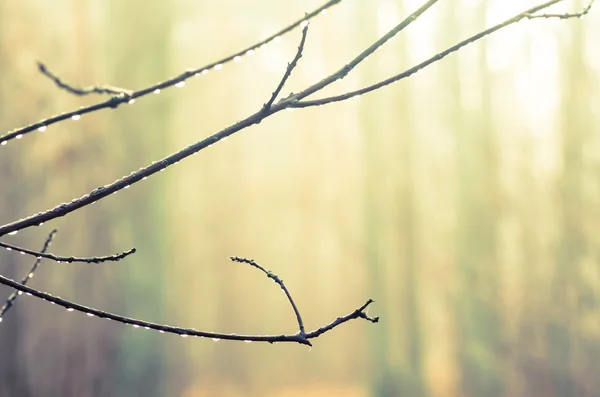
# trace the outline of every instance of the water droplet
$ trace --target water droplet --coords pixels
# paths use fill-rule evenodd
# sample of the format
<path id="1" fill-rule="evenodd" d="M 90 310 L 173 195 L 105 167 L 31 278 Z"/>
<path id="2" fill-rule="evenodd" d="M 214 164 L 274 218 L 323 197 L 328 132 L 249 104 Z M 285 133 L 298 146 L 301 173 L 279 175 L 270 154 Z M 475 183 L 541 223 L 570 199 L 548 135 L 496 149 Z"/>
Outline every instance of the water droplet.
<path id="1" fill-rule="evenodd" d="M 222 64 L 218 64 L 214 66 L 214 70 L 218 70 L 222 69 L 223 65 Z"/>
<path id="2" fill-rule="evenodd" d="M 24 136 L 21 134 L 18 135 L 14 138 L 19 139 L 20 139 Z"/>
<path id="3" fill-rule="evenodd" d="M 74 308 L 68 308 L 66 309 L 69 313 L 70 312 L 74 311 Z"/>
<path id="4" fill-rule="evenodd" d="M 260 46 L 261 49 L 265 49 L 267 46 L 267 44 L 265 43 Z"/>
<path id="5" fill-rule="evenodd" d="M 208 73 L 208 69 L 205 69 L 201 71 L 201 75 L 202 73 L 204 75 Z"/>
<path id="6" fill-rule="evenodd" d="M 309 22 L 306 20 L 305 20 L 301 22 L 300 27 L 303 28 L 307 26 L 308 26 Z"/>
<path id="7" fill-rule="evenodd" d="M 274 42 L 277 43 L 281 42 L 282 39 L 281 36 L 278 36 L 274 38 Z"/>
<path id="8" fill-rule="evenodd" d="M 154 90 L 154 94 L 158 94 L 162 91 L 161 90 L 157 88 L 157 89 Z"/>
<path id="9" fill-rule="evenodd" d="M 246 55 L 250 56 L 254 54 L 254 51 L 255 50 L 251 49 L 247 51 L 246 54 Z"/>
<path id="10" fill-rule="evenodd" d="M 88 316 L 93 317 L 94 315 L 95 314 L 89 313 L 87 313 Z"/>
<path id="11" fill-rule="evenodd" d="M 200 73 L 198 72 L 194 74 L 194 77 L 199 77 L 200 75 Z"/>
<path id="12" fill-rule="evenodd" d="M 233 60 L 235 62 L 240 62 L 242 58 L 240 58 L 242 57 L 238 55 L 234 57 Z"/>
<path id="13" fill-rule="evenodd" d="M 175 84 L 175 87 L 180 88 L 184 87 L 185 85 L 185 81 L 179 81 L 179 82 Z"/>
<path id="14" fill-rule="evenodd" d="M 31 278 L 34 276 L 34 273 L 29 273 L 28 277 Z"/>
<path id="15" fill-rule="evenodd" d="M 72 116 L 72 120 L 76 121 L 80 119 L 82 117 L 78 114 Z"/>
<path id="16" fill-rule="evenodd" d="M 132 99 L 128 101 L 128 104 L 134 104 L 135 103 L 135 99 Z"/>
<path id="17" fill-rule="evenodd" d="M 244 340 L 245 343 L 252 343 L 252 341 L 250 340 Z"/>
<path id="18" fill-rule="evenodd" d="M 126 189 L 130 188 L 130 185 L 127 185 L 123 188 Z"/>
<path id="19" fill-rule="evenodd" d="M 8 251 L 12 251 L 12 248 L 8 247 L 6 247 L 7 252 Z"/>
<path id="20" fill-rule="evenodd" d="M 17 231 L 13 231 L 7 234 L 13 236 L 11 235 L 15 235 L 19 232 Z"/>
<path id="21" fill-rule="evenodd" d="M 47 126 L 43 125 L 45 126 L 40 126 L 38 129 L 39 132 L 45 132 L 47 130 Z"/>
<path id="22" fill-rule="evenodd" d="M 152 329 L 150 327 L 146 326 L 145 325 L 144 329 L 148 330 Z"/>
<path id="23" fill-rule="evenodd" d="M 38 226 L 42 226 L 44 223 L 45 222 L 40 222 L 42 223 L 38 224 Z"/>
<path id="24" fill-rule="evenodd" d="M 22 295 L 23 293 L 23 291 L 18 291 L 18 295 Z"/>
<path id="25" fill-rule="evenodd" d="M 321 14 L 326 14 L 327 13 L 327 9 L 323 9 L 321 12 Z"/>
<path id="26" fill-rule="evenodd" d="M 160 333 L 165 333 L 165 331 L 163 330 L 159 330 Z"/>
<path id="27" fill-rule="evenodd" d="M 21 251 L 20 250 L 20 254 L 25 255 L 25 252 Z"/>
<path id="28" fill-rule="evenodd" d="M 184 338 L 190 336 L 187 334 L 180 334 L 180 336 Z"/>
<path id="29" fill-rule="evenodd" d="M 149 177 L 145 176 L 141 179 L 144 180 L 145 180 Z"/>
<path id="30" fill-rule="evenodd" d="M 135 324 L 133 324 L 134 329 L 135 328 L 139 328 L 139 325 Z"/>
<path id="31" fill-rule="evenodd" d="M 218 338 L 212 338 L 212 340 L 216 342 L 220 341 L 220 339 Z"/>
<path id="32" fill-rule="evenodd" d="M 1 143 L 0 141 L 0 145 L 4 146 L 5 145 L 7 144 L 7 141 L 2 141 Z"/>

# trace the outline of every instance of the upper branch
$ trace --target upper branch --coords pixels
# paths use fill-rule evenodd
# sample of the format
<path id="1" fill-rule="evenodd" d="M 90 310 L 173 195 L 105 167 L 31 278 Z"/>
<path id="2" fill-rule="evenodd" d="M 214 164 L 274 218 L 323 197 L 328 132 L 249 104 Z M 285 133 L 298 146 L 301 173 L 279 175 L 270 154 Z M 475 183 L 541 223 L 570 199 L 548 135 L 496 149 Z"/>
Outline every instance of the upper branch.
<path id="1" fill-rule="evenodd" d="M 211 70 L 220 70 L 224 64 L 231 62 L 238 62 L 245 56 L 250 56 L 257 50 L 264 47 L 270 43 L 276 41 L 281 37 L 310 20 L 342 1 L 343 0 L 331 0 L 311 12 L 307 13 L 301 18 L 263 40 L 224 58 L 195 69 L 190 69 L 172 78 L 137 91 L 132 92 L 125 90 L 105 101 L 53 116 L 23 127 L 19 128 L 0 136 L 0 146 L 6 145 L 10 140 L 23 138 L 23 136 L 36 130 L 42 132 L 47 130 L 48 126 L 69 119 L 79 119 L 82 115 L 109 108 L 116 108 L 123 103 L 132 103 L 136 99 L 153 93 L 158 94 L 163 89 L 184 84 L 187 79 L 207 74 Z M 77 90 L 77 88 L 61 82 L 65 89 Z M 45 74 L 49 77 L 54 75 Z"/>
<path id="2" fill-rule="evenodd" d="M 319 91 L 334 81 L 344 76 L 344 68 L 308 88 L 273 105 L 267 109 L 263 108 L 244 119 L 212 135 L 131 174 L 105 186 L 95 189 L 90 193 L 68 203 L 64 203 L 46 211 L 13 222 L 0 227 L 0 237 L 65 215 L 99 200 L 111 194 L 126 188 L 162 170 L 239 131 L 258 123 L 276 113 L 288 108 L 312 106 L 343 100 L 372 91 L 395 82 L 416 72 L 465 46 L 482 38 L 498 30 L 524 19 L 528 15 L 536 13 L 563 0 L 552 0 L 525 11 L 491 28 L 485 30 L 445 50 L 426 61 L 402 73 L 365 88 L 339 96 L 313 101 L 299 101 L 299 100 Z M 360 54 L 346 66 L 352 69 L 394 35 L 388 34 Z M 437 0 L 431 0 L 391 31 L 397 33 L 413 21 Z"/>
<path id="3" fill-rule="evenodd" d="M 463 47 L 479 40 L 501 29 L 525 19 L 542 18 L 548 18 L 555 17 L 564 19 L 571 18 L 577 18 L 588 13 L 592 5 L 594 0 L 592 0 L 581 13 L 573 14 L 542 14 L 536 15 L 536 13 L 564 0 L 552 0 L 543 4 L 533 7 L 498 24 L 474 35 L 454 45 L 411 68 L 408 69 L 403 72 L 369 86 L 343 94 L 314 100 L 297 101 L 290 106 L 300 108 L 318 106 L 342 101 L 371 92 L 406 78 L 414 74 L 428 66 L 457 51 Z"/>

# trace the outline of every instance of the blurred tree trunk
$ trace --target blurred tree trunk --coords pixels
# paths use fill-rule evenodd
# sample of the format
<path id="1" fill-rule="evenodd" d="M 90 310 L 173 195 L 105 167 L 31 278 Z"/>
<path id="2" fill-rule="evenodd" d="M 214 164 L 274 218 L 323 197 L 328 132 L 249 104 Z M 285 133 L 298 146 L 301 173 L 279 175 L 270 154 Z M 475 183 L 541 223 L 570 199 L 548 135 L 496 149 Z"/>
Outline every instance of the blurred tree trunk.
<path id="1" fill-rule="evenodd" d="M 170 243 L 170 235 L 160 232 L 165 230 L 165 208 L 166 193 L 160 182 L 161 177 L 157 176 L 148 182 L 139 184 L 130 192 L 120 192 L 118 214 L 113 214 L 114 241 L 118 241 L 129 235 L 140 249 L 122 268 L 120 283 L 122 289 L 129 292 L 122 297 L 127 301 L 125 312 L 129 315 L 155 322 L 164 322 L 164 275 L 167 258 L 165 252 Z M 113 77 L 111 84 L 121 85 L 133 90 L 169 78 L 171 35 L 171 4 L 160 0 L 149 5 L 146 1 L 110 1 L 106 30 L 109 34 L 106 38 L 108 53 L 106 61 Z M 125 109 L 119 109 L 113 113 L 116 120 L 110 130 L 111 149 L 120 165 L 120 172 L 125 174 L 165 155 L 169 111 L 163 95 L 143 99 L 134 105 L 122 105 Z M 165 384 L 163 340 L 160 334 L 130 329 L 126 329 L 123 335 L 120 363 L 117 374 L 119 395 L 163 396 L 168 386 L 171 394 L 177 386 Z M 136 20 L 134 31 L 128 21 L 135 16 Z"/>
<path id="2" fill-rule="evenodd" d="M 368 95 L 360 99 L 360 114 L 364 156 L 364 197 L 366 264 L 369 274 L 370 290 L 378 291 L 382 296 L 378 308 L 382 316 L 390 320 L 370 329 L 372 342 L 371 347 L 373 366 L 373 392 L 375 396 L 393 396 L 400 395 L 421 396 L 425 394 L 422 376 L 421 334 L 418 313 L 415 244 L 415 222 L 412 129 L 408 84 L 401 83 L 393 89 L 382 90 L 376 95 Z M 367 85 L 406 65 L 406 43 L 401 33 L 370 61 L 360 66 L 361 86 Z M 356 40 L 360 46 L 368 46 L 368 41 L 382 34 L 383 30 L 378 25 L 379 17 L 385 13 L 396 24 L 407 15 L 402 7 L 391 7 L 390 3 L 379 3 L 377 8 L 366 2 L 357 6 L 357 26 L 362 27 Z M 393 10 L 395 14 L 392 18 L 388 12 Z"/>
<path id="3" fill-rule="evenodd" d="M 500 345 L 502 336 L 501 320 L 497 305 L 498 277 L 495 242 L 497 230 L 499 190 L 498 186 L 497 153 L 490 101 L 490 77 L 485 60 L 486 43 L 482 41 L 474 48 L 466 48 L 463 53 L 446 60 L 445 69 L 448 73 L 446 79 L 451 100 L 448 104 L 448 123 L 455 130 L 455 150 L 458 178 L 456 256 L 459 278 L 459 294 L 457 302 L 462 390 L 463 396 L 503 396 L 503 380 Z M 447 4 L 444 30 L 447 32 L 439 37 L 452 37 L 455 42 L 470 33 L 462 30 L 467 13 L 464 6 Z M 479 107 L 471 110 L 464 109 L 461 105 L 466 83 L 469 87 L 481 93 Z M 477 24 L 466 24 L 474 32 L 484 28 L 487 2 L 483 1 L 477 6 Z M 461 56 L 470 63 L 469 68 L 478 72 L 474 74 L 461 73 Z"/>

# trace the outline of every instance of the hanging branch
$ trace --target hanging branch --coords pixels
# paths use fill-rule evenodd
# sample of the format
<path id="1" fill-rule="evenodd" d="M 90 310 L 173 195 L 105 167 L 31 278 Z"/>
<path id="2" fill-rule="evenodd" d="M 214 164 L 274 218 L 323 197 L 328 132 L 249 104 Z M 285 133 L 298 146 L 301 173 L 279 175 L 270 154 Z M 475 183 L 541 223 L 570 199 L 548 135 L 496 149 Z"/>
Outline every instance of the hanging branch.
<path id="1" fill-rule="evenodd" d="M 0 247 L 5 249 L 8 251 L 14 251 L 24 255 L 34 256 L 38 259 L 44 258 L 52 260 L 58 263 L 66 262 L 67 263 L 74 263 L 78 262 L 83 263 L 91 263 L 114 262 L 121 260 L 136 252 L 135 248 L 125 251 L 121 253 L 108 256 L 90 257 L 72 257 L 74 256 L 67 257 L 59 256 L 49 253 L 45 253 L 45 251 L 35 251 L 2 242 L 0 242 Z"/>
<path id="2" fill-rule="evenodd" d="M 86 314 L 91 317 L 97 317 L 112 320 L 124 324 L 131 325 L 136 328 L 141 328 L 187 337 L 191 336 L 205 338 L 210 338 L 214 340 L 227 340 L 249 342 L 260 342 L 277 343 L 292 342 L 312 346 L 310 339 L 314 339 L 338 326 L 351 320 L 361 318 L 375 324 L 379 321 L 379 317 L 370 317 L 366 312 L 367 308 L 374 301 L 370 299 L 364 304 L 345 316 L 339 317 L 328 324 L 313 331 L 305 332 L 301 320 L 300 315 L 287 289 L 281 280 L 271 272 L 267 271 L 255 262 L 244 258 L 232 257 L 231 259 L 238 262 L 248 263 L 264 272 L 270 278 L 274 280 L 281 286 L 292 305 L 299 322 L 299 332 L 295 334 L 267 335 L 243 335 L 232 333 L 222 333 L 202 331 L 190 328 L 183 328 L 143 321 L 84 306 L 37 290 L 16 282 L 0 274 L 0 283 L 32 296 L 39 298 L 64 308 L 68 311 L 75 311 Z"/>
<path id="3" fill-rule="evenodd" d="M 184 85 L 187 79 L 207 74 L 210 70 L 219 70 L 227 63 L 241 61 L 244 56 L 252 56 L 256 50 L 265 48 L 269 43 L 279 41 L 281 37 L 308 21 L 325 12 L 343 0 L 330 0 L 317 9 L 305 14 L 305 16 L 263 40 L 219 60 L 195 69 L 190 69 L 172 78 L 137 91 L 132 91 L 121 88 L 111 87 L 116 95 L 105 101 L 71 111 L 59 114 L 23 127 L 14 130 L 0 137 L 0 146 L 5 146 L 10 140 L 20 139 L 25 135 L 36 130 L 43 132 L 51 125 L 68 119 L 79 120 L 82 115 L 109 108 L 113 109 L 124 103 L 133 103 L 136 99 L 153 93 L 158 94 L 162 90 L 173 86 L 180 87 Z M 39 62 L 38 66 L 43 74 L 50 78 L 61 88 L 75 94 L 89 90 L 94 91 L 102 91 L 109 93 L 107 86 L 97 87 L 79 88 L 64 82 L 48 71 L 44 64 Z"/>
<path id="4" fill-rule="evenodd" d="M 7 299 L 4 304 L 0 309 L 0 322 L 2 322 L 3 317 L 8 310 L 13 306 L 18 295 L 19 295 L 23 292 L 18 290 L 10 295 Z M 25 286 L 33 276 L 39 265 L 41 261 L 41 257 L 37 257 L 33 264 L 27 273 L 21 281 L 21 285 Z M 46 252 L 50 245 L 54 237 L 57 232 L 57 229 L 53 229 L 47 237 L 40 252 L 42 254 Z"/>

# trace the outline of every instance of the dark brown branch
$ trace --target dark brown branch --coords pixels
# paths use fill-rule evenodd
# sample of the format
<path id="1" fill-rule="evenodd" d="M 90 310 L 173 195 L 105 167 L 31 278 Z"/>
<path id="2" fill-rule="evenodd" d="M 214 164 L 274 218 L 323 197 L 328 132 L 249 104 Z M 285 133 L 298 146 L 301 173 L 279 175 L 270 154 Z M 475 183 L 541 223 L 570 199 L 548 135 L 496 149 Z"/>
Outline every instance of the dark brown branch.
<path id="1" fill-rule="evenodd" d="M 154 93 L 158 93 L 162 90 L 180 84 L 185 84 L 186 80 L 192 77 L 197 77 L 207 73 L 211 70 L 218 70 L 226 63 L 240 61 L 242 57 L 251 55 L 257 50 L 265 45 L 290 32 L 296 28 L 303 25 L 303 23 L 312 19 L 328 9 L 341 2 L 343 0 L 330 0 L 318 8 L 284 28 L 263 40 L 226 57 L 198 68 L 185 71 L 177 76 L 156 84 L 131 93 L 128 95 L 122 94 L 116 95 L 105 101 L 92 105 L 68 112 L 62 113 L 51 117 L 17 129 L 0 136 L 0 147 L 7 144 L 10 140 L 23 138 L 21 137 L 36 130 L 44 131 L 51 125 L 69 119 L 82 117 L 82 115 L 109 108 L 115 108 L 122 104 L 130 102 L 138 98 Z"/>
<path id="2" fill-rule="evenodd" d="M 74 95 L 83 96 L 93 94 L 125 95 L 130 96 L 133 91 L 122 88 L 105 85 L 100 86 L 96 85 L 85 87 L 76 87 L 64 82 L 57 76 L 50 71 L 43 63 L 38 61 L 38 68 L 40 72 L 51 80 L 60 88 Z"/>
<path id="3" fill-rule="evenodd" d="M 15 301 L 20 293 L 23 293 L 20 291 L 15 291 L 8 297 L 4 304 L 0 309 L 0 322 L 2 322 L 2 319 L 6 312 L 14 305 Z M 39 265 L 41 261 L 41 257 L 37 257 L 29 270 L 26 274 L 21 281 L 21 285 L 26 285 L 33 276 Z M 41 253 L 45 253 L 49 247 L 57 231 L 55 228 L 47 237 L 40 252 Z"/>
<path id="4" fill-rule="evenodd" d="M 113 262 L 118 261 L 136 252 L 135 248 L 125 251 L 121 253 L 108 256 L 90 257 L 76 257 L 72 256 L 68 257 L 58 256 L 54 255 L 54 254 L 31 250 L 6 243 L 0 241 L 0 247 L 5 249 L 8 251 L 14 251 L 24 255 L 28 255 L 33 256 L 39 259 L 43 258 L 52 260 L 59 263 L 64 262 L 69 263 L 73 263 L 77 262 L 82 263 L 99 263 L 112 261 Z"/>
<path id="5" fill-rule="evenodd" d="M 414 74 L 428 66 L 457 51 L 463 47 L 479 40 L 501 29 L 527 18 L 531 19 L 531 16 L 541 10 L 549 7 L 564 0 L 553 0 L 532 8 L 504 21 L 494 26 L 476 34 L 441 52 L 421 63 L 401 73 L 364 88 L 346 93 L 341 95 L 314 100 L 297 101 L 292 106 L 296 108 L 300 108 L 325 105 L 331 103 L 343 101 L 358 96 L 371 92 L 406 78 Z M 566 14 L 575 17 L 580 14 Z M 344 74 L 339 74 L 338 78 L 342 78 Z M 590 4 L 587 8 L 586 14 L 589 10 Z"/>
<path id="6" fill-rule="evenodd" d="M 267 270 L 253 260 L 246 258 L 234 256 L 230 257 L 230 259 L 235 262 L 244 263 L 248 264 L 258 269 L 274 281 L 279 285 L 286 296 L 291 305 L 296 317 L 298 323 L 300 335 L 305 335 L 305 328 L 299 311 L 289 291 L 281 279 L 276 275 L 270 271 Z"/>
<path id="7" fill-rule="evenodd" d="M 231 340 L 249 342 L 266 342 L 270 343 L 291 342 L 312 346 L 310 339 L 314 339 L 326 332 L 331 330 L 344 323 L 351 320 L 361 318 L 374 323 L 378 321 L 378 318 L 372 318 L 367 315 L 365 310 L 373 301 L 369 300 L 362 306 L 345 316 L 340 317 L 328 324 L 314 331 L 304 333 L 273 335 L 240 335 L 234 333 L 230 334 L 202 331 L 190 328 L 183 328 L 149 322 L 122 316 L 96 309 L 84 306 L 37 290 L 16 282 L 15 281 L 0 275 L 0 283 L 32 296 L 39 298 L 64 308 L 70 311 L 77 311 L 92 316 L 109 319 L 121 323 L 131 325 L 136 328 L 152 329 L 164 333 L 168 333 L 186 337 L 190 336 L 206 338 L 211 338 L 214 340 Z"/>
<path id="8" fill-rule="evenodd" d="M 281 91 L 289 77 L 290 77 L 293 70 L 296 67 L 297 63 L 302 56 L 308 29 L 308 21 L 303 28 L 302 33 L 302 37 L 295 56 L 291 62 L 289 63 L 283 76 L 268 102 L 263 106 L 263 110 L 267 110 L 271 108 L 272 105 Z"/>

